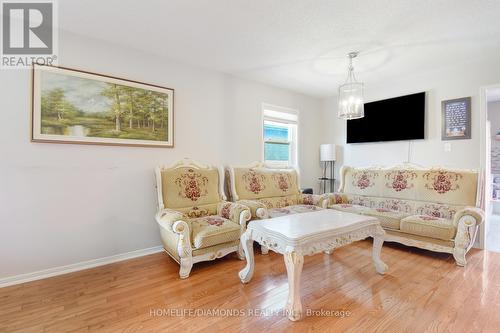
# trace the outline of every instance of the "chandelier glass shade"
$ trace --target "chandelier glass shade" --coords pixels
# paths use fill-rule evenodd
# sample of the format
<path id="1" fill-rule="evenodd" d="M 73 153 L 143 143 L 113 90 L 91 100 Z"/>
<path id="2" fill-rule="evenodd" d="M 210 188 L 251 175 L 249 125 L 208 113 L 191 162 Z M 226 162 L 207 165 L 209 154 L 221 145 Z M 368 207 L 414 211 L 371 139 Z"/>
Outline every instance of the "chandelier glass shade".
<path id="1" fill-rule="evenodd" d="M 345 83 L 339 87 L 338 96 L 338 117 L 342 119 L 349 120 L 356 119 L 364 117 L 364 90 L 363 83 L 357 81 L 354 74 L 353 59 L 359 54 L 356 52 L 351 52 L 349 55 L 349 61 L 348 76 Z"/>

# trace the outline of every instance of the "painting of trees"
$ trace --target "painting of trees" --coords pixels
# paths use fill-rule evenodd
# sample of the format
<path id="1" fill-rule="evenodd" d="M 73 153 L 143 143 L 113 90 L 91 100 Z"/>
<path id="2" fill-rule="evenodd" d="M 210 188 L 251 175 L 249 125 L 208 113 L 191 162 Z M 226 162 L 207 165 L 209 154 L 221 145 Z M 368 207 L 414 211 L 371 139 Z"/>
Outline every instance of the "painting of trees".
<path id="1" fill-rule="evenodd" d="M 122 117 L 124 111 L 122 107 L 121 99 L 123 98 L 123 87 L 116 84 L 107 84 L 109 87 L 102 91 L 102 95 L 107 97 L 112 100 L 112 107 L 109 111 L 111 115 L 114 120 L 115 126 L 115 131 L 120 133 L 121 129 L 121 125 Z"/>
<path id="2" fill-rule="evenodd" d="M 154 132 L 155 130 L 164 128 L 164 124 L 168 119 L 168 108 L 166 105 L 167 100 L 164 94 L 156 92 L 112 84 L 107 84 L 107 88 L 103 90 L 102 95 L 107 97 L 112 100 L 112 106 L 109 113 L 115 124 L 115 131 L 119 133 L 122 129 L 122 122 L 127 121 L 129 130 L 134 128 L 134 120 L 136 120 L 137 128 L 147 128 Z"/>
<path id="3" fill-rule="evenodd" d="M 65 99 L 64 95 L 64 91 L 58 88 L 49 92 L 46 96 L 42 96 L 42 113 L 47 116 L 52 116 L 56 117 L 60 121 L 69 116 L 73 116 L 79 112 L 76 107 Z"/>
<path id="4" fill-rule="evenodd" d="M 160 88 L 149 89 L 148 85 L 138 84 L 127 84 L 118 80 L 95 80 L 77 75 L 61 75 L 60 73 L 42 72 L 39 102 L 41 130 L 42 135 L 57 135 L 77 137 L 76 136 L 124 140 L 145 140 L 167 142 L 172 139 L 170 119 L 172 112 L 173 91 L 166 88 Z"/>

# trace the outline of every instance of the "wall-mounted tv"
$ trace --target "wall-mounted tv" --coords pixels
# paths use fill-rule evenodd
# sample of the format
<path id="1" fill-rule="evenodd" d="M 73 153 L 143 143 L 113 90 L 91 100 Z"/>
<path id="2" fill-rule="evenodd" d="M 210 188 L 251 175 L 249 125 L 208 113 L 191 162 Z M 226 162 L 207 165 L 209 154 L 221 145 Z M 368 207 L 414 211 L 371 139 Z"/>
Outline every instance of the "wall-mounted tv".
<path id="1" fill-rule="evenodd" d="M 347 143 L 357 143 L 424 139 L 425 132 L 425 116 L 426 94 L 424 92 L 414 94 L 383 100 L 368 103 L 364 104 L 364 109 L 365 117 L 347 121 Z"/>

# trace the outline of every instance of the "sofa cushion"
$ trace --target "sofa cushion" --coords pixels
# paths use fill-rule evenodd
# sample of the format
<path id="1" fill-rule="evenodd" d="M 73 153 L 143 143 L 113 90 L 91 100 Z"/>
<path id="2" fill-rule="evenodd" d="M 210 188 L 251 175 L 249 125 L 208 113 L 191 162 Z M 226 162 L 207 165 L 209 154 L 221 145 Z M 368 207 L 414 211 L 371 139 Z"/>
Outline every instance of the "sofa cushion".
<path id="1" fill-rule="evenodd" d="M 400 228 L 401 231 L 407 233 L 426 237 L 435 238 L 445 240 L 449 240 L 454 238 L 456 231 L 452 220 L 426 215 L 413 215 L 402 219 L 401 221 Z"/>
<path id="2" fill-rule="evenodd" d="M 350 203 L 349 201 L 349 197 L 348 195 L 343 193 L 339 193 L 335 192 L 328 195 L 328 205 L 339 204 L 346 204 Z"/>
<path id="3" fill-rule="evenodd" d="M 176 211 L 184 213 L 187 217 L 192 218 L 196 218 L 204 216 L 212 215 L 216 215 L 217 213 L 217 208 L 218 204 L 209 204 L 207 205 L 195 206 L 191 207 L 181 208 L 177 208 L 175 209 Z"/>
<path id="4" fill-rule="evenodd" d="M 270 218 L 293 214 L 322 210 L 323 208 L 313 205 L 291 205 L 293 206 L 289 206 L 281 208 L 274 208 L 268 209 L 268 213 Z"/>
<path id="5" fill-rule="evenodd" d="M 419 215 L 436 217 L 451 220 L 455 216 L 456 212 L 461 210 L 466 207 L 461 206 L 442 204 L 436 203 L 420 202 L 415 203 L 415 214 Z"/>
<path id="6" fill-rule="evenodd" d="M 292 195 L 288 196 L 268 197 L 265 198 L 257 199 L 257 201 L 265 205 L 268 209 L 275 208 L 282 208 L 298 204 L 297 197 L 297 195 Z"/>
<path id="7" fill-rule="evenodd" d="M 204 248 L 218 244 L 234 241 L 239 239 L 240 235 L 240 226 L 223 217 L 214 215 L 190 219 L 192 231 L 192 244 L 195 249 L 199 249 Z"/>
<path id="8" fill-rule="evenodd" d="M 351 204 L 356 205 L 373 208 L 377 206 L 378 200 L 377 202 L 378 198 L 376 197 L 362 196 L 356 195 L 348 195 L 348 201 L 347 203 Z"/>
<path id="9" fill-rule="evenodd" d="M 379 220 L 382 227 L 387 228 L 398 230 L 400 229 L 400 220 L 409 215 L 397 211 L 393 211 L 381 208 L 372 208 L 359 205 L 351 204 L 338 204 L 334 205 L 330 205 L 329 208 L 336 209 L 336 210 L 348 212 L 375 217 Z"/>
<path id="10" fill-rule="evenodd" d="M 474 206 L 476 202 L 476 194 L 478 179 L 478 172 L 470 170 L 456 170 L 437 168 L 426 169 L 416 168 L 380 168 L 376 167 L 362 168 L 344 167 L 341 174 L 343 187 L 339 191 L 354 195 L 391 198 L 397 199 L 429 202 L 463 206 Z"/>
<path id="11" fill-rule="evenodd" d="M 382 227 L 396 230 L 400 230 L 400 221 L 409 215 L 401 212 L 394 211 L 382 208 L 375 208 L 377 209 L 372 209 L 363 213 L 365 215 L 375 217 L 379 220 Z"/>
<path id="12" fill-rule="evenodd" d="M 416 202 L 408 200 L 403 200 L 391 198 L 377 198 L 376 208 L 380 208 L 392 211 L 396 211 L 407 214 L 405 216 L 414 215 L 415 213 L 415 208 Z"/>
<path id="13" fill-rule="evenodd" d="M 354 213 L 361 214 L 368 211 L 372 210 L 371 208 L 360 205 L 354 204 L 332 204 L 334 205 L 329 205 L 328 208 L 335 209 L 341 211 L 349 212 Z"/>
<path id="14" fill-rule="evenodd" d="M 219 192 L 219 174 L 218 170 L 214 168 L 208 169 L 200 169 L 189 167 L 180 167 L 182 168 L 167 169 L 161 170 L 162 190 L 163 203 L 165 207 L 175 209 L 181 208 L 196 207 L 217 203 L 221 200 Z"/>
<path id="15" fill-rule="evenodd" d="M 299 189 L 297 172 L 293 169 L 281 169 L 259 168 L 233 168 L 234 176 L 234 187 L 239 200 L 250 199 L 257 199 L 273 197 L 291 196 L 292 195 L 296 198 L 300 193 Z"/>

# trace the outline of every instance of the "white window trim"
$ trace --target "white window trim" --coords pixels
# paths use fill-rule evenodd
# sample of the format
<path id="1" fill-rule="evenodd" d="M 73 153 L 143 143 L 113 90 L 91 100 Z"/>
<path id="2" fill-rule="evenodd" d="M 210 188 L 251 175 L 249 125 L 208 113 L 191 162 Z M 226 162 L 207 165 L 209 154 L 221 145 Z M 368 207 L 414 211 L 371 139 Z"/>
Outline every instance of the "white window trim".
<path id="1" fill-rule="evenodd" d="M 261 116 L 261 160 L 268 165 L 274 167 L 291 167 L 299 169 L 298 161 L 299 151 L 299 110 L 274 105 L 266 103 L 262 103 Z M 281 142 L 275 141 L 275 143 L 282 143 L 289 142 L 291 149 L 290 155 L 292 161 L 285 163 L 278 161 L 265 161 L 265 152 L 264 125 L 264 121 L 275 122 L 285 124 L 293 125 L 291 134 L 292 138 L 290 141 L 285 141 Z M 268 116 L 265 115 L 265 111 L 277 112 L 290 115 L 290 117 L 281 117 L 272 115 Z M 293 120 L 294 117 L 297 120 Z"/>

